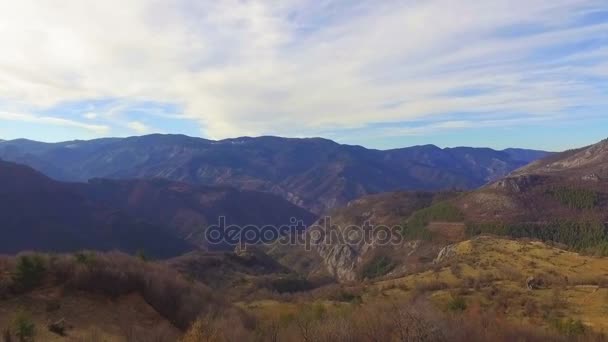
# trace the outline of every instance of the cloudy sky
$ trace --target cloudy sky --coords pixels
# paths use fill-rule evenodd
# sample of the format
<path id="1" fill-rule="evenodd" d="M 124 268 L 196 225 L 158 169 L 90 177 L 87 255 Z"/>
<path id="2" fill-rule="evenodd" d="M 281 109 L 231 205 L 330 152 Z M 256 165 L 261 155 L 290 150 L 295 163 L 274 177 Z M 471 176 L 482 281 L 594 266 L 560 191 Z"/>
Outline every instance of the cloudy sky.
<path id="1" fill-rule="evenodd" d="M 322 136 L 346 143 L 383 148 L 429 143 L 445 146 L 531 147 L 558 150 L 588 144 L 608 136 L 608 2 L 604 0 L 282 0 L 278 1 L 216 0 L 73 0 L 0 1 L 0 139 L 25 138 L 48 141 L 148 134 L 153 132 L 178 133 L 215 139 L 247 135 Z"/>

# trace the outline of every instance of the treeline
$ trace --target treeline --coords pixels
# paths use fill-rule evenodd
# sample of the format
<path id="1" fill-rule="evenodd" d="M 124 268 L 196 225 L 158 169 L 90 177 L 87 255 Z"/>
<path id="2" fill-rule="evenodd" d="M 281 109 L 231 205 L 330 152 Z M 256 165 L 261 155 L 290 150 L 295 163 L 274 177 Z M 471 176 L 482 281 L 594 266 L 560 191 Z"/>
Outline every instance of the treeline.
<path id="1" fill-rule="evenodd" d="M 451 204 L 446 202 L 441 202 L 417 211 L 406 221 L 402 225 L 401 233 L 407 240 L 414 240 L 418 239 L 423 240 L 430 240 L 432 236 L 431 232 L 426 228 L 429 223 L 434 221 L 453 222 L 461 222 L 465 219 L 463 213 L 457 208 Z"/>
<path id="2" fill-rule="evenodd" d="M 585 189 L 574 189 L 563 187 L 558 187 L 550 190 L 546 193 L 564 205 L 572 209 L 592 209 L 596 207 L 599 201 L 599 197 L 597 193 L 593 191 Z"/>
<path id="3" fill-rule="evenodd" d="M 608 256 L 608 228 L 603 222 L 589 221 L 557 221 L 543 224 L 535 223 L 523 223 L 517 224 L 495 223 L 467 224 L 466 228 L 466 232 L 469 237 L 484 234 L 491 234 L 507 236 L 514 238 L 524 238 L 537 239 L 543 241 L 552 241 L 566 245 L 575 250 L 592 254 Z"/>

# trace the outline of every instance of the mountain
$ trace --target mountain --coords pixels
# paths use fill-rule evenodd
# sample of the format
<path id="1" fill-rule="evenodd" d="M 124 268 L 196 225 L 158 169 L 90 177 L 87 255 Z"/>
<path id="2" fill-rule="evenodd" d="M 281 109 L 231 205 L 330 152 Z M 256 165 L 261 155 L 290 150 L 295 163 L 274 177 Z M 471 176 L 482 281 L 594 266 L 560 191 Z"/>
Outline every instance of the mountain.
<path id="1" fill-rule="evenodd" d="M 96 202 L 115 207 L 133 216 L 149 222 L 155 222 L 169 228 L 172 233 L 193 245 L 209 249 L 223 249 L 234 246 L 226 243 L 210 245 L 206 241 L 204 233 L 207 227 L 219 224 L 220 217 L 224 218 L 226 226 L 244 227 L 248 226 L 263 227 L 267 225 L 277 227 L 290 224 L 292 218 L 299 220 L 306 226 L 316 221 L 315 215 L 273 194 L 255 191 L 241 190 L 225 186 L 208 186 L 169 181 L 165 179 L 123 180 L 94 179 L 81 188 L 84 194 Z"/>
<path id="2" fill-rule="evenodd" d="M 571 178 L 580 178 L 584 180 L 603 180 L 608 178 L 608 139 L 593 145 L 556 154 L 548 158 L 540 159 L 514 172 L 514 175 L 536 174 L 541 175 L 546 175 L 565 176 Z"/>
<path id="3" fill-rule="evenodd" d="M 47 144 L 22 139 L 0 142 L 0 158 L 28 165 L 56 179 L 66 181 L 86 181 L 92 178 L 126 179 L 137 178 L 159 178 L 204 185 L 226 185 L 246 190 L 256 190 L 274 193 L 293 203 L 316 213 L 344 205 L 354 199 L 364 195 L 402 189 L 435 190 L 457 188 L 472 189 L 497 179 L 547 153 L 540 151 L 514 150 L 497 151 L 483 148 L 450 148 L 442 149 L 432 145 L 419 146 L 384 151 L 368 149 L 359 146 L 341 145 L 329 140 L 319 138 L 293 139 L 276 137 L 240 138 L 215 141 L 178 135 L 155 135 L 120 139 L 112 138 L 87 141 L 75 141 Z"/>
<path id="4" fill-rule="evenodd" d="M 204 231 L 208 226 L 217 222 L 219 216 L 225 216 L 227 225 L 289 225 L 292 217 L 309 224 L 315 219 L 314 215 L 272 194 L 221 187 L 195 186 L 163 180 L 93 180 L 89 183 L 66 183 L 53 180 L 28 167 L 0 160 L 0 232 L 3 237 L 0 241 L 0 253 L 15 253 L 23 250 L 70 251 L 85 249 L 112 250 L 117 249 L 132 252 L 142 249 L 151 255 L 162 257 L 178 255 L 195 248 L 206 246 Z M 211 247 L 224 248 L 228 246 L 224 244 Z"/>
<path id="5" fill-rule="evenodd" d="M 608 140 L 593 145 L 552 155 L 534 162 L 515 171 L 506 177 L 482 188 L 460 199 L 459 204 L 468 215 L 470 220 L 486 222 L 500 220 L 510 222 L 541 222 L 557 219 L 566 220 L 583 218 L 604 223 L 608 218 L 605 213 L 608 206 Z"/>
<path id="6" fill-rule="evenodd" d="M 0 229 L 2 236 L 0 240 L 0 253 L 14 253 L 25 250 L 53 251 L 58 252 L 85 249 L 97 249 L 104 250 L 119 249 L 131 252 L 142 249 L 155 256 L 169 256 L 179 254 L 187 250 L 189 246 L 183 241 L 174 237 L 160 226 L 140 221 L 114 208 L 101 205 L 84 196 L 74 185 L 55 181 L 27 167 L 7 162 L 0 161 Z"/>
<path id="7" fill-rule="evenodd" d="M 314 273 L 321 267 L 339 280 L 351 281 L 369 276 L 398 275 L 433 261 L 433 255 L 446 248 L 439 256 L 450 254 L 449 245 L 482 234 L 504 235 L 515 238 L 530 238 L 562 244 L 577 251 L 608 256 L 608 140 L 594 145 L 549 156 L 517 170 L 505 177 L 472 191 L 435 193 L 415 192 L 403 192 L 387 193 L 363 197 L 330 212 L 331 225 L 325 224 L 327 218 L 321 218 L 313 227 L 320 227 L 325 234 L 330 227 L 343 233 L 354 227 L 363 227 L 366 222 L 376 225 L 399 226 L 398 231 L 405 238 L 397 244 L 381 244 L 378 240 L 364 241 L 358 240 L 354 243 L 337 240 L 316 245 L 306 253 L 299 250 L 287 251 L 276 246 L 268 252 L 293 265 L 294 255 L 315 267 L 302 268 L 303 272 Z"/>
<path id="8" fill-rule="evenodd" d="M 427 222 L 436 221 L 448 221 L 459 222 L 465 225 L 466 234 L 470 236 L 482 234 L 495 234 L 521 238 L 530 238 L 559 243 L 578 251 L 601 255 L 608 255 L 608 160 L 608 140 L 593 145 L 549 156 L 517 170 L 506 177 L 481 188 L 445 202 L 441 211 L 437 210 L 437 215 Z"/>

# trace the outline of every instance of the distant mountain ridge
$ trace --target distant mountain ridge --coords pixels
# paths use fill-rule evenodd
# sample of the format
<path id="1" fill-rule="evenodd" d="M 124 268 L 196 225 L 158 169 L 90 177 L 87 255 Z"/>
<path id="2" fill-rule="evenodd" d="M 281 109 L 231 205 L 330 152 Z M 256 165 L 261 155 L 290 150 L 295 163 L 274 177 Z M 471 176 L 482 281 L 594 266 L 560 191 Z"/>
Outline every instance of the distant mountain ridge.
<path id="1" fill-rule="evenodd" d="M 195 184 L 233 186 L 241 189 L 271 192 L 315 213 L 322 213 L 332 208 L 341 206 L 356 198 L 369 194 L 399 190 L 439 190 L 457 188 L 467 189 L 476 188 L 505 175 L 549 153 L 541 151 L 512 149 L 497 151 L 487 148 L 471 148 L 463 147 L 442 149 L 433 145 L 417 146 L 383 151 L 364 148 L 360 146 L 342 145 L 330 140 L 319 138 L 246 137 L 216 141 L 179 135 L 165 135 L 155 134 L 140 137 L 99 139 L 87 141 L 73 141 L 57 143 L 43 143 L 23 139 L 0 142 L 0 158 L 28 165 L 55 179 L 67 181 L 86 181 L 92 178 L 128 179 L 133 178 L 163 178 Z"/>

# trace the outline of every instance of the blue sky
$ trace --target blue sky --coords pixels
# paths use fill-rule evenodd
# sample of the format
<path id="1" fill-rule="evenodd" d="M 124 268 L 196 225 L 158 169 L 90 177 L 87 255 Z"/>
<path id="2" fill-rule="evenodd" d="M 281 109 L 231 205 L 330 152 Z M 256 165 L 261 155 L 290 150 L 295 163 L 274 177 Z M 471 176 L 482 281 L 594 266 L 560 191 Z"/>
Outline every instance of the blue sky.
<path id="1" fill-rule="evenodd" d="M 586 145 L 608 137 L 608 3 L 604 0 L 395 0 L 373 1 L 320 0 L 249 1 L 245 0 L 192 1 L 114 0 L 103 1 L 65 0 L 46 2 L 26 0 L 0 3 L 0 139 L 27 138 L 45 141 L 56 141 L 154 133 L 178 133 L 214 139 L 242 136 L 275 135 L 295 137 L 322 136 L 345 143 L 383 149 L 431 143 L 441 146 L 521 147 L 560 150 Z"/>

